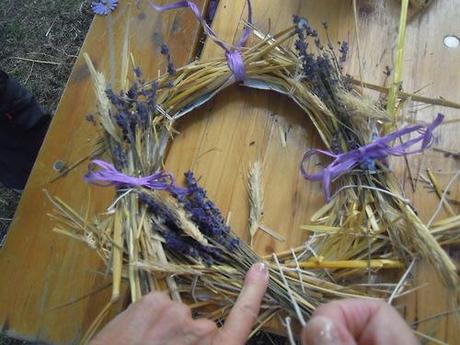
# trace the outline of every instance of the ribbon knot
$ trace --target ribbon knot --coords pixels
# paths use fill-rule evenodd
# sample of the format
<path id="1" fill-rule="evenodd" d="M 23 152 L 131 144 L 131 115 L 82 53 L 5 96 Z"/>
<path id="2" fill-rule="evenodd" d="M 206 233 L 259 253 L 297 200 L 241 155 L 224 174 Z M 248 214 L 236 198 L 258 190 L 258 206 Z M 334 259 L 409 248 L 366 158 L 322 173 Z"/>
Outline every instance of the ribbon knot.
<path id="1" fill-rule="evenodd" d="M 236 81 L 244 81 L 246 74 L 246 70 L 243 57 L 241 53 L 241 49 L 246 43 L 249 37 L 251 30 L 249 26 L 245 25 L 243 32 L 236 46 L 232 47 L 217 37 L 217 36 L 213 29 L 208 25 L 206 21 L 202 16 L 199 8 L 193 1 L 186 0 L 182 1 L 178 1 L 174 3 L 161 6 L 150 1 L 150 4 L 153 9 L 159 12 L 164 12 L 175 9 L 182 8 L 190 8 L 190 9 L 201 24 L 206 35 L 211 38 L 214 42 L 224 50 L 228 66 Z M 252 8 L 250 0 L 247 0 L 248 8 L 248 24 L 252 24 Z"/>
<path id="2" fill-rule="evenodd" d="M 246 73 L 246 69 L 244 63 L 243 57 L 240 51 L 233 49 L 235 50 L 227 51 L 226 54 L 227 62 L 230 70 L 231 70 L 234 76 L 236 81 L 243 81 L 245 78 Z"/>
<path id="3" fill-rule="evenodd" d="M 433 141 L 433 130 L 441 124 L 445 116 L 439 113 L 431 124 L 419 124 L 403 128 L 380 138 L 376 139 L 367 145 L 345 153 L 337 154 L 326 150 L 314 149 L 305 152 L 301 164 L 301 173 L 305 179 L 313 181 L 321 181 L 323 186 L 323 192 L 328 203 L 331 199 L 330 186 L 333 181 L 339 177 L 350 171 L 355 167 L 360 165 L 368 170 L 375 170 L 375 160 L 380 160 L 384 161 L 389 156 L 402 156 L 419 153 L 423 151 L 431 145 Z M 332 158 L 332 162 L 324 169 L 316 173 L 309 173 L 305 168 L 305 164 L 315 155 L 320 154 Z M 388 145 L 395 140 L 413 132 L 419 133 L 419 135 L 400 144 L 392 147 Z M 420 148 L 408 151 L 409 148 L 417 144 L 421 143 Z"/>
<path id="4" fill-rule="evenodd" d="M 189 190 L 177 186 L 174 178 L 172 174 L 164 171 L 160 171 L 145 177 L 138 177 L 130 176 L 120 172 L 110 163 L 100 160 L 92 160 L 89 165 L 89 172 L 84 176 L 84 180 L 88 183 L 94 184 L 100 186 L 121 186 L 126 185 L 132 187 L 142 187 L 153 190 L 164 190 L 176 195 L 181 196 L 187 194 Z M 97 165 L 100 169 L 98 170 L 94 169 Z"/>

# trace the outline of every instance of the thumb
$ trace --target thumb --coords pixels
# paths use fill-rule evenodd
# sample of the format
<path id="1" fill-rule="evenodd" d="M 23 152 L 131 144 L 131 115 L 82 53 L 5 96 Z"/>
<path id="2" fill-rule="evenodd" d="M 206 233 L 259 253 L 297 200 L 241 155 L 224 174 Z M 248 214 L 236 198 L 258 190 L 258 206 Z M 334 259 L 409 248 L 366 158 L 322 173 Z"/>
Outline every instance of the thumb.
<path id="1" fill-rule="evenodd" d="M 323 316 L 313 316 L 304 328 L 303 328 L 301 337 L 303 345 L 356 345 L 356 342 L 346 330 L 342 330 L 340 325 L 336 324 L 333 320 Z"/>
<path id="2" fill-rule="evenodd" d="M 340 344 L 344 345 L 371 344 L 414 345 L 418 343 L 412 331 L 401 317 L 396 310 L 383 301 L 367 299 L 344 299 L 346 300 L 334 301 L 321 306 L 315 311 L 312 318 L 302 332 L 302 340 L 304 345 L 325 345 Z"/>

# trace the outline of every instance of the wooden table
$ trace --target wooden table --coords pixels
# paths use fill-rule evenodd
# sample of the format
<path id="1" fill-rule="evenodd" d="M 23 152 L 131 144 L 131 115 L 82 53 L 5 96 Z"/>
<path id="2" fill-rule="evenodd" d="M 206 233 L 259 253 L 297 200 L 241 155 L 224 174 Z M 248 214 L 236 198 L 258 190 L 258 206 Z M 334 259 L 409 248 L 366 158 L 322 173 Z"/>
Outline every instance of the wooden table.
<path id="1" fill-rule="evenodd" d="M 46 214 L 52 210 L 43 193 L 42 188 L 64 199 L 79 212 L 90 217 L 105 208 L 112 198 L 111 190 L 86 186 L 81 179 L 87 164 L 80 165 L 63 178 L 51 183 L 53 161 L 63 160 L 69 164 L 85 156 L 93 146 L 94 130 L 84 119 L 86 114 L 94 110 L 94 98 L 86 68 L 80 56 L 75 66 L 57 112 L 22 199 L 4 249 L 0 251 L 0 273 L 5 283 L 0 284 L 0 323 L 8 335 L 59 344 L 76 343 L 110 297 L 109 281 L 103 266 L 91 249 L 51 231 L 53 224 Z M 231 226 L 243 238 L 248 239 L 247 168 L 257 158 L 264 163 L 265 223 L 285 236 L 287 241 L 281 243 L 264 234 L 257 234 L 255 249 L 262 255 L 300 244 L 307 236 L 299 229 L 324 202 L 319 184 L 307 182 L 300 177 L 298 169 L 300 158 L 305 149 L 319 145 L 319 140 L 306 116 L 289 100 L 271 93 L 233 87 L 179 123 L 180 132 L 170 150 L 165 164 L 177 177 L 190 168 L 194 171 L 225 215 L 231 212 Z M 403 79 L 405 91 L 423 88 L 422 95 L 457 100 L 460 88 L 460 49 L 448 49 L 442 45 L 445 34 L 459 34 L 458 20 L 460 9 L 455 0 L 437 1 L 427 12 L 414 18 L 408 25 Z M 147 76 L 155 76 L 159 68 L 164 70 L 164 63 L 158 53 L 158 45 L 163 39 L 169 43 L 176 64 L 181 65 L 192 59 L 200 31 L 191 14 L 185 9 L 159 16 L 147 9 L 143 12 L 133 6 L 128 10 L 127 1 L 122 1 L 114 16 L 115 50 L 119 51 L 124 22 L 128 17 L 131 25 L 130 49 Z M 308 17 L 312 25 L 320 30 L 322 21 L 327 20 L 332 41 L 349 40 L 350 56 L 345 70 L 353 76 L 359 76 L 356 35 L 351 1 L 337 0 L 320 1 L 306 0 L 252 0 L 255 26 L 262 31 L 274 33 L 290 25 L 293 12 Z M 395 1 L 358 1 L 358 17 L 364 80 L 380 85 L 389 84 L 384 72 L 385 66 L 392 66 L 399 16 L 399 3 Z M 420 266 L 417 277 L 419 283 L 429 283 L 402 301 L 403 312 L 409 321 L 420 320 L 449 309 L 444 290 L 429 267 Z M 228 42 L 236 41 L 247 13 L 245 0 L 221 0 L 213 26 L 219 37 Z M 107 26 L 104 18 L 95 18 L 82 50 L 93 58 L 99 70 L 108 72 Z M 414 196 L 403 159 L 393 161 L 408 194 L 413 200 L 422 218 L 427 221 L 439 201 L 433 193 L 428 193 L 420 181 Z M 460 168 L 459 162 L 429 150 L 422 156 L 409 158 L 412 174 L 429 167 L 436 171 L 454 171 Z M 451 344 L 460 343 L 460 336 L 454 317 L 419 323 L 418 329 Z M 458 110 L 409 104 L 405 110 L 409 117 L 419 120 L 431 120 L 438 111 L 443 111 L 449 119 L 458 119 Z M 458 151 L 460 147 L 455 135 L 460 129 L 458 122 L 452 121 L 440 128 L 440 136 L 436 146 Z M 201 59 L 223 55 L 221 49 L 207 41 Z M 460 191 L 457 184 L 450 197 L 459 199 Z M 444 187 L 450 176 L 443 174 L 438 176 Z M 208 1 L 197 1 L 203 9 Z M 287 145 L 282 145 L 281 136 L 285 137 Z"/>

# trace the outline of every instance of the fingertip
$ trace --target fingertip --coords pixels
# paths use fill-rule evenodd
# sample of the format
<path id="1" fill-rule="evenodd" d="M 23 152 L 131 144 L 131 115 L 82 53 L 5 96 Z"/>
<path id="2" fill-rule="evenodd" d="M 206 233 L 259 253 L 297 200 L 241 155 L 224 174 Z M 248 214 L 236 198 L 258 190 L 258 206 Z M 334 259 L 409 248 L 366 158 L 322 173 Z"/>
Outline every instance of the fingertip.
<path id="1" fill-rule="evenodd" d="M 333 319 L 323 316 L 313 316 L 304 328 L 302 329 L 301 338 L 303 345 L 356 345 L 357 343 L 354 338 L 342 324 Z"/>
<path id="2" fill-rule="evenodd" d="M 247 272 L 243 286 L 237 300 L 225 322 L 224 326 L 220 331 L 221 336 L 226 337 L 228 335 L 232 335 L 232 344 L 240 344 L 245 343 L 250 333 L 259 313 L 261 304 L 267 288 L 269 279 L 269 273 L 267 265 L 261 262 L 253 265 Z"/>
<path id="3" fill-rule="evenodd" d="M 343 344 L 340 339 L 339 333 L 337 327 L 331 319 L 322 316 L 318 316 L 312 318 L 302 330 L 302 334 L 301 336 L 303 345 L 322 345 Z"/>
<path id="4" fill-rule="evenodd" d="M 262 284 L 266 286 L 268 283 L 269 277 L 269 273 L 268 268 L 266 264 L 262 262 L 261 262 L 254 264 L 249 270 L 246 275 L 245 282 L 245 284 L 249 284 L 254 283 Z"/>

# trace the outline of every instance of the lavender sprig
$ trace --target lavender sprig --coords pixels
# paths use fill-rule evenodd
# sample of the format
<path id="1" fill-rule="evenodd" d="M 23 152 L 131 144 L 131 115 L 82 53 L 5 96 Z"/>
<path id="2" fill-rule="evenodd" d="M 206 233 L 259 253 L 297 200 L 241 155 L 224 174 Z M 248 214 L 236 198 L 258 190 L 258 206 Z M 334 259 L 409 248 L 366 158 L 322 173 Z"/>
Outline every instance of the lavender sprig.
<path id="1" fill-rule="evenodd" d="M 226 225 L 223 217 L 220 211 L 208 197 L 206 191 L 198 185 L 193 173 L 190 171 L 185 173 L 185 179 L 186 185 L 189 191 L 189 194 L 182 198 L 178 198 L 184 208 L 190 215 L 192 220 L 197 224 L 199 228 L 206 236 L 222 246 L 227 250 L 232 251 L 239 245 L 239 240 L 231 234 L 229 226 Z"/>
<path id="2" fill-rule="evenodd" d="M 342 41 L 339 50 L 340 54 L 339 61 L 340 63 L 344 63 L 347 60 L 347 56 L 349 51 L 349 47 L 348 42 L 344 41 Z"/>
<path id="3" fill-rule="evenodd" d="M 172 59 L 168 46 L 164 43 L 161 44 L 160 53 L 163 55 L 167 58 L 167 72 L 169 76 L 174 76 L 176 73 L 176 69 L 173 63 Z"/>
<path id="4" fill-rule="evenodd" d="M 150 90 L 141 86 L 145 84 L 142 72 L 137 66 L 134 70 L 136 79 L 126 92 L 122 91 L 118 94 L 115 94 L 112 89 L 106 89 L 106 95 L 112 104 L 114 109 L 111 110 L 111 115 L 121 130 L 123 139 L 128 143 L 134 142 L 136 133 L 136 128 L 140 126 L 145 130 L 150 123 L 152 116 L 156 110 L 156 96 L 158 89 L 158 85 L 156 81 L 152 83 Z"/>
<path id="5" fill-rule="evenodd" d="M 139 202 L 147 206 L 148 210 L 152 213 L 161 225 L 155 229 L 164 237 L 165 247 L 178 255 L 185 255 L 210 265 L 216 261 L 220 261 L 222 256 L 220 249 L 213 246 L 206 246 L 201 244 L 192 238 L 186 235 L 180 228 L 180 222 L 176 217 L 172 211 L 156 200 L 152 197 L 142 192 L 139 196 Z"/>
<path id="6" fill-rule="evenodd" d="M 199 186 L 192 172 L 187 172 L 185 175 L 185 180 L 188 193 L 175 196 L 184 209 L 191 220 L 212 245 L 208 246 L 203 245 L 184 233 L 180 226 L 180 222 L 171 210 L 153 197 L 141 192 L 139 196 L 139 202 L 147 206 L 150 211 L 162 225 L 156 228 L 164 238 L 166 247 L 178 255 L 183 255 L 191 257 L 209 264 L 216 262 L 223 262 L 223 258 L 226 253 L 235 251 L 240 245 L 239 239 L 231 232 L 224 219 L 220 211 L 212 201 L 208 198 L 205 190 Z"/>
<path id="7" fill-rule="evenodd" d="M 296 25 L 295 31 L 297 35 L 297 39 L 295 43 L 295 47 L 298 53 L 302 74 L 305 79 L 310 85 L 311 91 L 315 94 L 335 113 L 343 125 L 337 133 L 337 140 L 340 136 L 350 147 L 362 144 L 358 142 L 357 136 L 348 129 L 351 128 L 349 115 L 346 109 L 337 97 L 337 89 L 341 89 L 349 90 L 351 87 L 350 79 L 341 73 L 342 65 L 346 59 L 349 51 L 349 46 L 347 42 L 339 42 L 339 51 L 340 55 L 338 59 L 335 54 L 334 49 L 327 32 L 328 26 L 326 22 L 322 23 L 328 38 L 327 48 L 325 50 L 322 46 L 316 30 L 312 29 L 306 19 L 298 16 L 294 16 L 293 20 Z M 308 37 L 313 39 L 318 50 L 318 54 L 316 55 L 309 51 Z M 334 147 L 335 151 L 340 147 Z"/>

